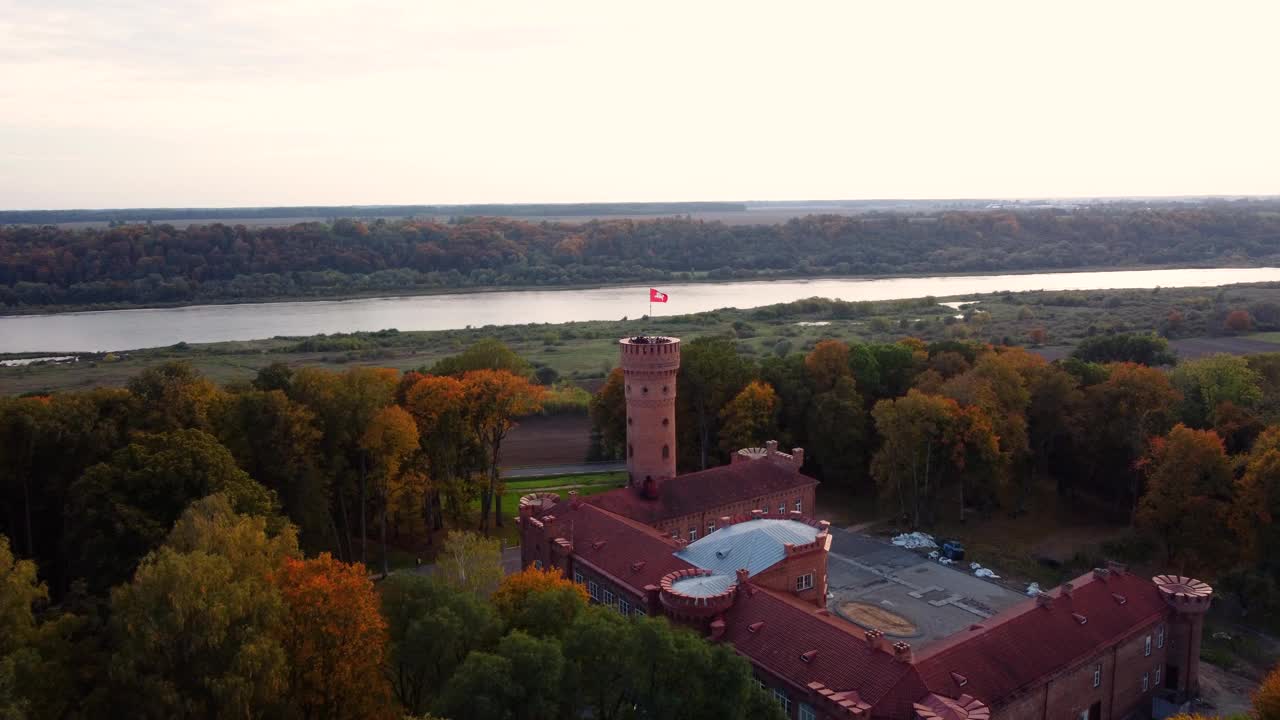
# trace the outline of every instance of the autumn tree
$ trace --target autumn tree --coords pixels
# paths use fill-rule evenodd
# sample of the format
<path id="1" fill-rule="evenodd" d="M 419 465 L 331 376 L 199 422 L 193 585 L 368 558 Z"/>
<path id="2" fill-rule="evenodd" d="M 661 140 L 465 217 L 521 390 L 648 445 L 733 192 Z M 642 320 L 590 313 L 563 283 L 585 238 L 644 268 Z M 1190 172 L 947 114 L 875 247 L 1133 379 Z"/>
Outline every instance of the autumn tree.
<path id="1" fill-rule="evenodd" d="M 701 469 L 707 469 L 718 434 L 718 420 L 721 409 L 750 381 L 752 372 L 749 363 L 740 357 L 732 340 L 722 337 L 701 337 L 683 345 L 681 351 L 681 363 L 677 380 L 679 391 L 677 396 L 678 430 L 682 435 L 690 436 L 691 441 L 678 446 L 686 452 L 696 452 L 696 465 Z"/>
<path id="2" fill-rule="evenodd" d="M 952 457 L 951 438 L 955 429 L 959 406 L 954 400 L 912 390 L 899 399 L 878 401 L 872 412 L 882 443 L 872 462 L 871 471 L 882 497 L 897 509 L 899 516 L 918 526 L 931 515 L 933 501 L 942 473 Z"/>
<path id="3" fill-rule="evenodd" d="M 1165 547 L 1167 562 L 1188 573 L 1212 566 L 1231 550 L 1229 520 L 1233 498 L 1233 482 L 1231 466 L 1220 439 L 1214 432 L 1194 430 L 1179 423 L 1164 437 L 1153 439 L 1143 465 L 1147 478 L 1147 490 L 1140 503 L 1136 521 L 1140 528 L 1155 535 Z"/>
<path id="4" fill-rule="evenodd" d="M 448 584 L 462 591 L 469 592 L 479 597 L 488 597 L 495 589 L 503 576 L 501 545 L 500 540 L 468 532 L 456 531 L 449 534 L 437 559 L 437 571 Z"/>
<path id="5" fill-rule="evenodd" d="M 205 378 L 188 361 L 172 361 L 145 370 L 129 381 L 127 388 L 140 402 L 143 427 L 152 431 L 161 432 L 192 428 L 206 430 L 210 428 L 209 410 L 220 391 L 214 384 Z"/>
<path id="6" fill-rule="evenodd" d="M 1273 426 L 1258 436 L 1248 454 L 1243 460 L 1243 472 L 1238 481 L 1238 490 L 1231 525 L 1239 540 L 1245 558 L 1259 563 L 1265 572 L 1280 568 L 1280 426 Z"/>
<path id="7" fill-rule="evenodd" d="M 1224 324 L 1225 329 L 1234 333 L 1240 333 L 1247 332 L 1253 328 L 1253 319 L 1247 310 L 1232 310 L 1226 317 Z"/>
<path id="8" fill-rule="evenodd" d="M 1269 672 L 1252 696 L 1254 714 L 1257 720 L 1280 720 L 1280 665 Z"/>
<path id="9" fill-rule="evenodd" d="M 459 590 L 437 578 L 408 573 L 392 574 L 381 586 L 382 611 L 387 620 L 390 640 L 389 676 L 396 699 L 412 714 L 420 714 L 431 706 L 457 668 L 472 651 L 491 649 L 501 634 L 501 621 L 491 604 L 472 593 Z"/>
<path id="10" fill-rule="evenodd" d="M 850 374 L 849 359 L 849 346 L 839 340 L 824 340 L 817 343 L 813 349 L 805 356 L 805 368 L 816 392 L 824 392 L 833 388 L 837 380 Z"/>
<path id="11" fill-rule="evenodd" d="M 1136 514 L 1138 501 L 1142 494 L 1143 475 L 1136 469 L 1147 448 L 1149 439 L 1166 433 L 1173 424 L 1181 395 L 1171 384 L 1167 374 L 1159 370 L 1132 363 L 1114 363 L 1107 366 L 1107 380 L 1086 387 L 1080 426 L 1082 447 L 1087 447 L 1088 472 L 1094 488 L 1107 498 L 1128 503 L 1131 520 Z"/>
<path id="12" fill-rule="evenodd" d="M 213 495 L 192 505 L 173 528 L 166 543 L 142 562 L 130 583 L 115 588 L 111 594 L 113 653 L 111 664 L 114 693 L 122 707 L 141 717 L 250 716 L 282 711 L 288 676 L 287 658 L 275 631 L 287 621 L 281 594 L 267 579 L 285 559 L 299 555 L 293 528 L 287 526 L 273 537 L 264 518 L 238 515 L 225 495 Z"/>
<path id="13" fill-rule="evenodd" d="M 380 537 L 382 549 L 383 577 L 389 574 L 387 543 L 387 521 L 393 490 L 403 478 L 402 469 L 406 461 L 419 445 L 418 429 L 413 417 L 400 406 L 392 405 L 379 411 L 372 419 L 360 441 L 360 446 L 370 457 L 376 497 L 380 513 Z"/>
<path id="14" fill-rule="evenodd" d="M 477 440 L 471 433 L 467 418 L 466 388 L 461 380 L 454 376 L 421 376 L 406 390 L 403 403 L 405 408 L 413 417 L 417 426 L 420 446 L 427 462 L 429 483 L 423 509 L 424 518 L 431 530 L 441 530 L 443 505 L 447 503 L 455 517 L 461 517 L 463 507 L 474 497 L 475 491 L 471 469 L 478 461 L 479 449 Z"/>
<path id="15" fill-rule="evenodd" d="M 499 465 L 501 446 L 508 433 L 516 426 L 516 419 L 537 412 L 540 408 L 545 389 L 530 382 L 528 378 L 516 375 L 506 370 L 473 370 L 462 375 L 466 406 L 466 415 L 472 434 L 484 449 L 487 484 L 481 491 L 481 532 L 489 532 L 489 510 L 492 505 L 495 525 L 503 526 L 502 505 L 503 490 L 499 476 Z"/>
<path id="16" fill-rule="evenodd" d="M 777 427 L 776 417 L 778 402 L 777 395 L 772 386 L 757 380 L 751 382 L 736 395 L 720 412 L 721 425 L 720 438 L 721 448 L 728 454 L 745 447 L 761 447 L 767 439 L 776 439 Z"/>
<path id="17" fill-rule="evenodd" d="M 589 598 L 585 587 L 566 578 L 556 568 L 542 569 L 530 567 L 520 572 L 503 577 L 491 598 L 491 602 L 504 622 L 510 627 L 518 628 L 537 636 L 545 636 L 562 632 L 588 603 Z"/>
<path id="18" fill-rule="evenodd" d="M 599 436 L 602 453 L 605 458 L 623 458 L 626 445 L 626 427 L 625 378 L 622 368 L 614 368 L 607 377 L 605 382 L 591 399 L 589 411 L 594 432 Z"/>
<path id="19" fill-rule="evenodd" d="M 290 702 L 302 717 L 332 720 L 394 717 L 389 685 L 383 671 L 387 656 L 387 624 L 379 610 L 378 596 L 362 565 L 341 563 L 326 552 L 311 560 L 287 559 L 271 579 L 285 601 L 286 620 L 276 625 L 276 634 L 283 647 L 290 669 L 287 685 Z"/>
<path id="20" fill-rule="evenodd" d="M 225 493 L 237 512 L 272 518 L 279 504 L 274 494 L 250 478 L 236 463 L 232 455 L 209 434 L 195 429 L 152 435 L 142 435 L 112 456 L 111 460 L 91 467 L 71 488 L 71 502 L 67 512 L 67 541 L 78 561 L 73 568 L 96 589 L 102 590 L 130 577 L 138 560 L 161 543 L 188 503 L 217 492 Z"/>

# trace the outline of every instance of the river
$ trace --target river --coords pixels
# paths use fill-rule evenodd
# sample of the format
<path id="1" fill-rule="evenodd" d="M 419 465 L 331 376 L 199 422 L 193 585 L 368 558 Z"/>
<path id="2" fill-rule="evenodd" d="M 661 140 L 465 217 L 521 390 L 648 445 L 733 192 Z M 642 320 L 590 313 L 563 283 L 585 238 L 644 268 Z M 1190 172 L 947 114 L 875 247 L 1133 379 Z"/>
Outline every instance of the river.
<path id="1" fill-rule="evenodd" d="M 494 325 L 634 318 L 649 312 L 647 285 L 583 289 L 500 291 L 348 300 L 193 306 L 177 308 L 122 310 L 0 317 L 0 353 L 113 351 L 170 345 L 179 342 L 198 343 L 387 329 L 436 330 Z M 931 296 L 944 297 L 1007 291 L 1100 289 L 1209 286 L 1280 280 L 1280 268 L 1219 268 L 854 279 L 832 279 L 666 284 L 658 288 L 670 295 L 670 303 L 653 305 L 655 316 L 694 313 L 729 307 L 748 308 L 818 296 L 853 301 L 877 301 Z"/>

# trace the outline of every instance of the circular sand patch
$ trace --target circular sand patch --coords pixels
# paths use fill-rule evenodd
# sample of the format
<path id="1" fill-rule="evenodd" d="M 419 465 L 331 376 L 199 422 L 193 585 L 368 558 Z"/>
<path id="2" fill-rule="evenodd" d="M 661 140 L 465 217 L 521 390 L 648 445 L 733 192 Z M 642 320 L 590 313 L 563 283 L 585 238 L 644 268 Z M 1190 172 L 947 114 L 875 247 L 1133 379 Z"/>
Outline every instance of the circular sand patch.
<path id="1" fill-rule="evenodd" d="M 902 616 L 878 606 L 856 601 L 846 601 L 838 605 L 839 613 L 848 619 L 865 628 L 882 630 L 886 635 L 904 637 L 909 637 L 917 634 L 917 629 L 914 624 Z"/>

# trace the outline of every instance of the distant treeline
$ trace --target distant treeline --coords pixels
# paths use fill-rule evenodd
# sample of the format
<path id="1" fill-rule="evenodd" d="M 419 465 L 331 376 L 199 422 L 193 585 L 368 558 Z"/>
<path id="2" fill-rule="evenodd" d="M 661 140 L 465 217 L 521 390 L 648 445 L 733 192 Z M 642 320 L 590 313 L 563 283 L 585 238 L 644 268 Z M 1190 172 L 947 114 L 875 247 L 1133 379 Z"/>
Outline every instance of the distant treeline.
<path id="1" fill-rule="evenodd" d="M 215 224 L 179 229 L 170 224 L 130 225 L 99 229 L 20 226 L 0 227 L 0 304 L 7 307 L 152 303 L 219 302 L 505 286 L 550 286 L 593 283 L 744 279 L 789 276 L 1025 271 L 1117 266 L 1251 264 L 1280 262 L 1280 214 L 1272 203 L 1245 202 L 1158 209 L 1136 207 L 808 216 L 773 225 L 735 225 L 681 218 L 592 220 L 584 223 L 540 222 L 489 217 L 456 219 L 448 223 L 418 220 L 364 222 L 350 219 L 261 228 Z"/>
<path id="2" fill-rule="evenodd" d="M 346 217 L 479 216 L 511 217 L 518 216 L 667 215 L 706 212 L 734 212 L 746 210 L 746 204 L 729 202 L 671 202 L 664 203 L 497 204 L 445 205 L 298 206 L 225 208 L 144 208 L 0 211 L 0 224 L 48 224 L 82 222 L 172 222 L 186 220 L 220 220 L 319 217 L 329 218 Z"/>

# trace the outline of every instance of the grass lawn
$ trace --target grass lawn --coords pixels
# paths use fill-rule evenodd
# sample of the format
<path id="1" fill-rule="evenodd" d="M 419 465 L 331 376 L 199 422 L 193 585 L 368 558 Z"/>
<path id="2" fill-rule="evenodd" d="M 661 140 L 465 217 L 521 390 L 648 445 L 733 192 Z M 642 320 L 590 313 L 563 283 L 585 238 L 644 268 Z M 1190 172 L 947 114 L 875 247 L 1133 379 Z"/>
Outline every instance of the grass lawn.
<path id="1" fill-rule="evenodd" d="M 1244 336 L 1250 339 L 1273 343 L 1280 344 L 1280 331 L 1274 332 L 1256 333 Z"/>
<path id="2" fill-rule="evenodd" d="M 608 472 L 600 473 L 547 476 L 535 478 L 523 478 L 506 481 L 505 485 L 509 494 L 518 491 L 523 494 L 545 488 L 557 488 L 569 486 L 593 486 L 602 485 L 610 487 L 617 487 L 625 484 L 626 472 Z"/>

